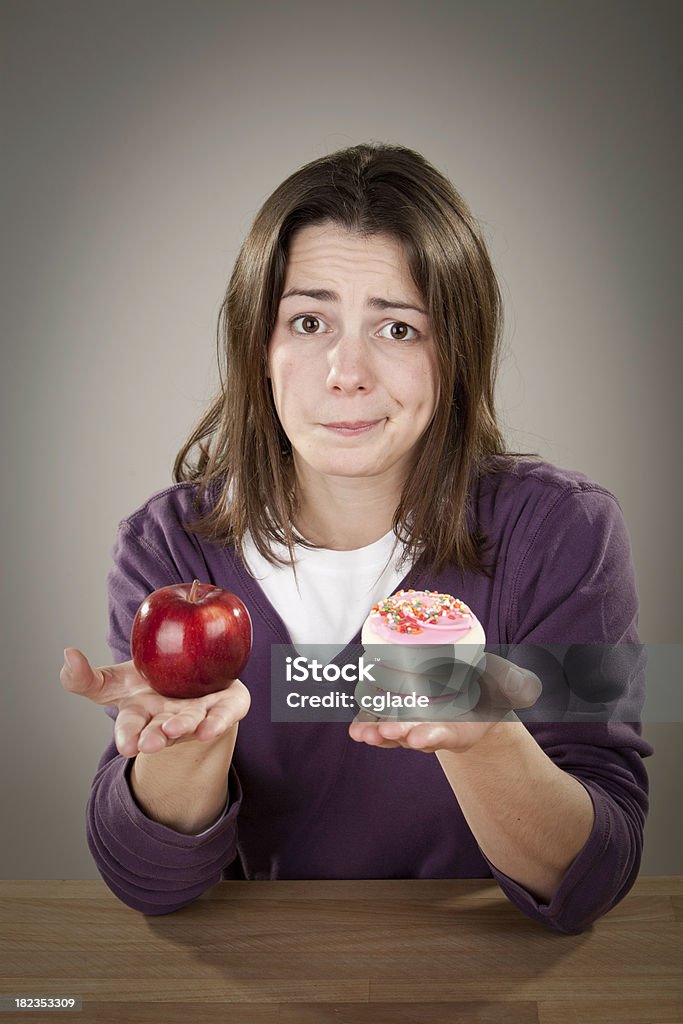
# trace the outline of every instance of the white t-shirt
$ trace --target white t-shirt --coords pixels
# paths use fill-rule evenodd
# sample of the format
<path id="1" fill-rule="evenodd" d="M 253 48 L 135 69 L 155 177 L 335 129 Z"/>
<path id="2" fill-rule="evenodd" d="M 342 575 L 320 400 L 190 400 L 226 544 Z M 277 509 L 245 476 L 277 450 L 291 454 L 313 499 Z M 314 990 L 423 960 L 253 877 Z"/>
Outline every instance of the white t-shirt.
<path id="1" fill-rule="evenodd" d="M 244 557 L 246 565 L 286 625 L 295 648 L 305 644 L 307 657 L 315 656 L 308 645 L 324 646 L 325 661 L 343 650 L 360 628 L 374 603 L 392 594 L 410 569 L 410 561 L 399 562 L 404 549 L 390 530 L 386 535 L 370 545 L 352 550 L 309 549 L 296 545 L 295 550 L 297 580 L 290 566 L 272 565 L 261 556 L 249 535 L 245 536 Z"/>

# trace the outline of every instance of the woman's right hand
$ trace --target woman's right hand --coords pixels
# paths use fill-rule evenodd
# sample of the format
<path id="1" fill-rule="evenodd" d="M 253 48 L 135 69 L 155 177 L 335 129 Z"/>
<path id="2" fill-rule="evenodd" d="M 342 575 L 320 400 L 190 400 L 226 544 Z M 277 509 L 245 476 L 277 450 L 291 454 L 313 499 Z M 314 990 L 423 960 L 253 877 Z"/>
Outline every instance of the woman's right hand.
<path id="1" fill-rule="evenodd" d="M 237 678 L 225 689 L 198 698 L 178 699 L 167 698 L 156 692 L 136 670 L 132 660 L 112 666 L 93 668 L 84 654 L 76 648 L 66 648 L 65 660 L 59 679 L 66 691 L 83 696 L 97 704 L 115 706 L 119 708 L 114 735 L 117 748 L 124 757 L 133 757 L 140 753 L 154 753 L 179 742 L 194 741 L 212 741 L 226 733 L 248 713 L 251 695 L 245 685 Z"/>

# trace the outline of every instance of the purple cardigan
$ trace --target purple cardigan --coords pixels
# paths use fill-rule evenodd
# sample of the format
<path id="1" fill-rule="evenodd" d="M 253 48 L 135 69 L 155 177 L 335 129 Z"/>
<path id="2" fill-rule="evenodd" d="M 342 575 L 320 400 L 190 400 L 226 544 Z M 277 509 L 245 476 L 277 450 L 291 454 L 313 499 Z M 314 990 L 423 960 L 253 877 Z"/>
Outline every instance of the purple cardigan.
<path id="1" fill-rule="evenodd" d="M 508 898 L 525 914 L 559 932 L 577 934 L 616 904 L 633 885 L 640 863 L 644 822 L 648 807 L 648 781 L 642 758 L 652 753 L 637 723 L 527 723 L 527 728 L 552 760 L 583 783 L 594 803 L 595 823 L 588 840 L 568 870 L 550 904 L 544 904 L 490 863 L 479 849 L 435 755 L 400 748 L 382 749 L 351 741 L 346 723 L 272 723 L 270 717 L 270 646 L 291 642 L 282 620 L 231 548 L 216 546 L 185 532 L 180 522 L 192 518 L 193 485 L 180 483 L 156 494 L 119 525 L 108 582 L 110 616 L 109 641 L 115 662 L 130 659 L 129 639 L 134 615 L 143 598 L 154 589 L 196 577 L 237 593 L 249 608 L 254 625 L 254 648 L 241 678 L 252 694 L 251 710 L 241 723 L 229 779 L 230 804 L 223 818 L 203 836 L 185 835 L 147 818 L 134 801 L 128 779 L 133 760 L 120 756 L 112 740 L 101 758 L 87 807 L 87 839 L 97 867 L 111 891 L 127 905 L 146 914 L 164 914 L 185 906 L 222 879 L 495 878 Z M 637 598 L 628 533 L 616 498 L 581 474 L 528 460 L 481 479 L 471 506 L 490 544 L 486 561 L 495 569 L 491 576 L 451 571 L 427 579 L 417 564 L 401 585 L 452 593 L 463 599 L 482 621 L 489 643 L 636 643 Z"/>

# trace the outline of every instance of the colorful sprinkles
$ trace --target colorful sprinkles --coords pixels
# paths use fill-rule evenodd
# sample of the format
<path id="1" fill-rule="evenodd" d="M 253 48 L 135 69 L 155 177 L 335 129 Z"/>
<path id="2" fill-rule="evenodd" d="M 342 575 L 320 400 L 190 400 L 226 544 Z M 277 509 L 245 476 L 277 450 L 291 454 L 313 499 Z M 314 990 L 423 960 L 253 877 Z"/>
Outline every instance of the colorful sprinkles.
<path id="1" fill-rule="evenodd" d="M 473 616 L 467 605 L 459 599 L 434 591 L 416 591 L 411 589 L 406 591 L 402 590 L 374 605 L 370 614 L 380 615 L 389 629 L 404 634 L 419 634 L 424 632 L 423 625 L 445 625 L 451 621 L 463 627 L 472 624 Z"/>

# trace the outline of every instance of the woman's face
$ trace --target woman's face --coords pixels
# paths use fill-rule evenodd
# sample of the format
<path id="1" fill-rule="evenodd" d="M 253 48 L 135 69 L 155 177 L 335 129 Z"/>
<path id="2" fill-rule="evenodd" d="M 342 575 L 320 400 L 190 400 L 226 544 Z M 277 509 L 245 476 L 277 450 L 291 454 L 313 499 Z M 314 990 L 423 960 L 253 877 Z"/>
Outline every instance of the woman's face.
<path id="1" fill-rule="evenodd" d="M 297 475 L 310 481 L 314 476 L 381 477 L 400 487 L 411 466 L 417 444 L 433 416 L 438 396 L 435 345 L 425 305 L 413 282 L 400 243 L 389 236 L 359 237 L 334 224 L 303 227 L 292 238 L 283 293 L 268 353 L 268 372 L 278 416 L 291 444 Z"/>

